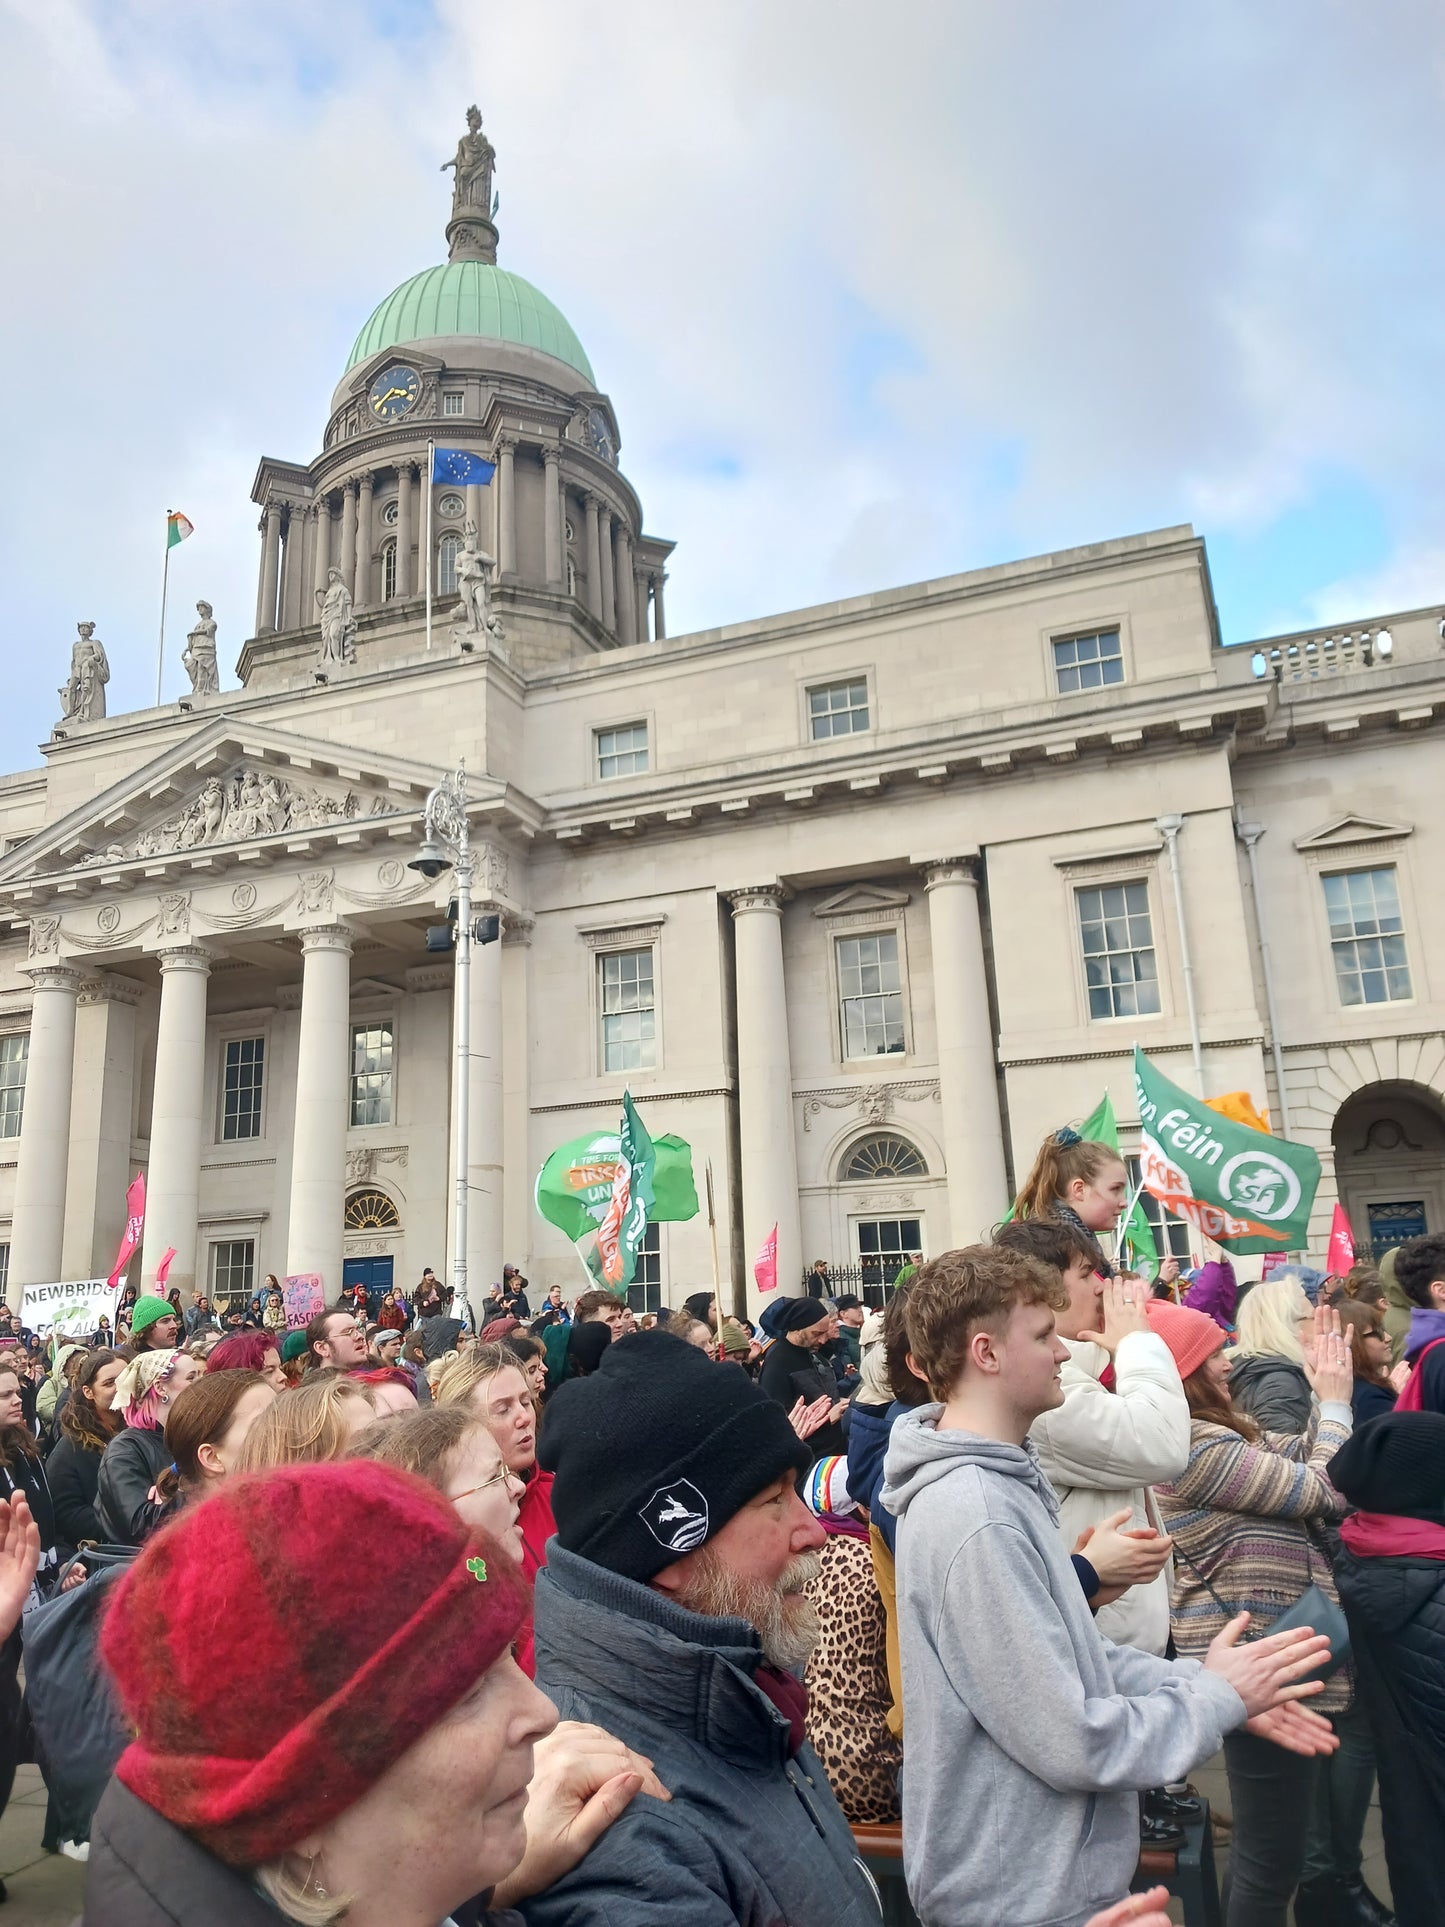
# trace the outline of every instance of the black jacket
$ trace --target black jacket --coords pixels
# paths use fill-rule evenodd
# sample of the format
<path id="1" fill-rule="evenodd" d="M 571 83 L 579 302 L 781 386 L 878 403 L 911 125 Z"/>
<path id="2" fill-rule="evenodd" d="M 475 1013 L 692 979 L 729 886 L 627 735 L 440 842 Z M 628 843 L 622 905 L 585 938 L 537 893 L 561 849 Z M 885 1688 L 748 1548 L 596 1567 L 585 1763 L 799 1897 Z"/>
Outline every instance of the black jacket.
<path id="1" fill-rule="evenodd" d="M 1440 1843 L 1445 1833 L 1445 1579 L 1445 1561 L 1414 1557 L 1359 1557 L 1341 1545 L 1334 1557 L 1334 1568 L 1341 1602 L 1347 1615 L 1360 1688 L 1375 1737 L 1385 1848 L 1398 1927 L 1438 1927 L 1445 1918 L 1445 1862 Z"/>
<path id="2" fill-rule="evenodd" d="M 1229 1383 L 1231 1400 L 1265 1431 L 1296 1435 L 1307 1429 L 1312 1410 L 1312 1390 L 1303 1368 L 1292 1360 L 1278 1355 L 1250 1354 L 1233 1361 Z"/>
<path id="3" fill-rule="evenodd" d="M 824 1395 L 834 1402 L 843 1395 L 831 1369 L 816 1353 L 790 1343 L 785 1335 L 773 1342 L 763 1360 L 758 1382 L 761 1389 L 789 1411 L 800 1396 L 809 1405 Z M 810 1436 L 806 1443 L 816 1458 L 841 1453 L 846 1450 L 846 1437 L 840 1421 L 831 1420 Z"/>
<path id="4" fill-rule="evenodd" d="M 105 1543 L 138 1546 L 160 1522 L 165 1507 L 148 1496 L 160 1473 L 173 1462 L 162 1431 L 126 1427 L 110 1441 L 101 1457 L 95 1510 Z"/>
<path id="5" fill-rule="evenodd" d="M 57 1532 L 61 1541 L 71 1548 L 78 1548 L 83 1539 L 101 1543 L 106 1539 L 95 1508 L 101 1461 L 101 1452 L 78 1446 L 69 1436 L 61 1434 L 49 1456 L 46 1467 L 54 1508 Z"/>
<path id="6" fill-rule="evenodd" d="M 283 1917 L 255 1888 L 247 1874 L 225 1865 L 112 1777 L 92 1823 L 82 1918 L 74 1927 L 277 1927 Z M 522 1927 L 515 1912 L 482 1914 L 469 1906 L 454 1911 L 458 1927 L 472 1921 L 479 1927 Z"/>

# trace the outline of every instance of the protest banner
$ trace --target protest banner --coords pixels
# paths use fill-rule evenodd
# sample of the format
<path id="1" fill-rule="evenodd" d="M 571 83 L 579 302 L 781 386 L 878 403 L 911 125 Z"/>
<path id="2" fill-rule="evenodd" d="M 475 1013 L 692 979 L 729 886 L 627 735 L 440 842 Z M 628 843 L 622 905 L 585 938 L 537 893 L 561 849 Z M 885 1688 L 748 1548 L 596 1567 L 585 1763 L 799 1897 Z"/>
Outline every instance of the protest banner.
<path id="1" fill-rule="evenodd" d="M 116 1297 L 105 1278 L 29 1285 L 23 1287 L 20 1311 L 21 1325 L 39 1333 L 51 1331 L 87 1340 L 95 1330 L 102 1312 L 110 1318 L 113 1326 Z"/>
<path id="2" fill-rule="evenodd" d="M 288 1330 L 302 1330 L 325 1306 L 323 1279 L 320 1274 L 287 1275 L 283 1282 L 282 1295 Z"/>

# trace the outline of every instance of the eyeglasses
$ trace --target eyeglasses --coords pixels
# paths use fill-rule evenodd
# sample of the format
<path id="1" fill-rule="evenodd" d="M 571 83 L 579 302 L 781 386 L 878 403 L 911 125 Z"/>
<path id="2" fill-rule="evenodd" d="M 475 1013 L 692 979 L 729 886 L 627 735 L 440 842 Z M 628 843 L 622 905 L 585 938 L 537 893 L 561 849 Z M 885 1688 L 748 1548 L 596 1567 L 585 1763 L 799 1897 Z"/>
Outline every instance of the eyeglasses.
<path id="1" fill-rule="evenodd" d="M 460 1493 L 449 1495 L 450 1503 L 456 1504 L 469 1497 L 486 1490 L 493 1485 L 514 1477 L 503 1462 L 497 1473 L 479 1484 Z"/>

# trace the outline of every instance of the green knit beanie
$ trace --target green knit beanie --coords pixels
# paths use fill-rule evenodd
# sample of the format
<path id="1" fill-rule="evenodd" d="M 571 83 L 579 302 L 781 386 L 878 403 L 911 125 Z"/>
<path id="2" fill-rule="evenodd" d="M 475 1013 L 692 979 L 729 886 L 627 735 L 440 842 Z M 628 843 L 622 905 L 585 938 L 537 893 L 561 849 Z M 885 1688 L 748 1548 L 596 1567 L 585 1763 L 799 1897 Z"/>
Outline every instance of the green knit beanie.
<path id="1" fill-rule="evenodd" d="M 132 1310 L 131 1323 L 132 1338 L 137 1337 L 161 1318 L 176 1316 L 174 1306 L 161 1297 L 147 1294 L 138 1297 Z"/>
<path id="2" fill-rule="evenodd" d="M 280 1357 L 283 1364 L 289 1363 L 306 1352 L 307 1342 L 305 1330 L 295 1330 L 287 1333 L 282 1342 L 280 1350 Z"/>

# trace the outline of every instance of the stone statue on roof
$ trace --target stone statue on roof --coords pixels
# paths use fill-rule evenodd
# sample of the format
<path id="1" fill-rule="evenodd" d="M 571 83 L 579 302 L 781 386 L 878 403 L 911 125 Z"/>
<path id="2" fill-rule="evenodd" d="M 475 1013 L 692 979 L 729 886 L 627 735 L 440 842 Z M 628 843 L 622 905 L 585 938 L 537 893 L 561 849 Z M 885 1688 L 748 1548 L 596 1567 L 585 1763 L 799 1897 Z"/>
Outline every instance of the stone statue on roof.
<path id="1" fill-rule="evenodd" d="M 479 546 L 477 523 L 469 516 L 464 522 L 463 546 L 457 557 L 456 582 L 460 597 L 461 620 L 454 631 L 464 650 L 473 648 L 477 641 L 501 641 L 506 633 L 500 618 L 491 610 L 490 599 L 492 556 Z"/>
<path id="2" fill-rule="evenodd" d="M 466 114 L 468 133 L 460 139 L 454 159 L 442 165 L 442 171 L 454 170 L 452 220 L 474 215 L 490 222 L 492 207 L 492 179 L 496 151 L 483 131 L 478 107 L 471 105 Z"/>
<path id="3" fill-rule="evenodd" d="M 200 696 L 219 693 L 217 649 L 217 624 L 214 618 L 212 605 L 203 599 L 196 604 L 198 621 L 188 635 L 182 663 L 190 678 L 193 695 Z"/>
<path id="4" fill-rule="evenodd" d="M 356 624 L 353 613 L 353 599 L 346 587 L 339 569 L 332 567 L 328 570 L 326 589 L 314 592 L 319 608 L 320 642 L 317 658 L 317 670 L 324 673 L 330 667 L 355 661 L 355 644 Z"/>
<path id="5" fill-rule="evenodd" d="M 62 722 L 71 721 L 79 722 L 103 719 L 106 714 L 105 686 L 109 676 L 108 660 L 103 646 L 94 636 L 95 622 L 83 621 L 78 623 L 78 636 L 72 647 L 70 672 L 67 682 L 58 692 L 62 703 Z"/>

